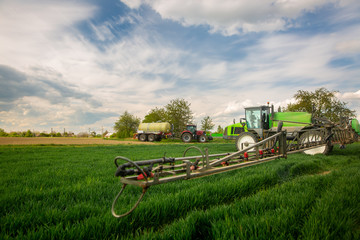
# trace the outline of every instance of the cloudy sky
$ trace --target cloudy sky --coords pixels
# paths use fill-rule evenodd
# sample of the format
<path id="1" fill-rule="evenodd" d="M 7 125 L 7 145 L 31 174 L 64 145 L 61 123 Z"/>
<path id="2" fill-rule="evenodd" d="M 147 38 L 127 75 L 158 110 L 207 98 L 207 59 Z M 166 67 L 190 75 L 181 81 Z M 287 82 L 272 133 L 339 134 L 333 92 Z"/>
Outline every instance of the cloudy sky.
<path id="1" fill-rule="evenodd" d="M 0 0 L 0 127 L 8 131 L 33 129 L 37 131 L 71 131 L 76 133 L 90 130 L 100 132 L 102 128 L 111 132 L 115 121 L 126 111 L 142 119 L 150 109 L 165 106 L 171 99 L 183 98 L 190 103 L 197 125 L 208 114 L 216 125 L 226 126 L 244 114 L 243 107 L 264 104 L 269 101 L 277 106 L 286 106 L 298 90 L 313 91 L 321 87 L 338 91 L 338 98 L 348 103 L 348 107 L 357 111 L 357 116 L 360 120 L 360 0 L 354 0 L 169 0 L 61 0 Z"/>

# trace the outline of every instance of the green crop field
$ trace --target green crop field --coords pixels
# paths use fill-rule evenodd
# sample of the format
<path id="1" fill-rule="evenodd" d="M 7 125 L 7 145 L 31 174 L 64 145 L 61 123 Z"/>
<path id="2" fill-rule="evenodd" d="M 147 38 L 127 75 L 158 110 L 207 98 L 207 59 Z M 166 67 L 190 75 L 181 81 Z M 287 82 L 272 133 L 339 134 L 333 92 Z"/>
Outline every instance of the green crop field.
<path id="1" fill-rule="evenodd" d="M 319 155 L 311 156 L 300 154 L 289 155 L 287 159 L 281 159 L 255 166 L 197 179 L 170 183 L 151 187 L 137 209 L 127 217 L 116 219 L 111 214 L 111 203 L 121 187 L 119 179 L 114 177 L 115 167 L 113 160 L 115 156 L 122 155 L 134 160 L 150 159 L 162 157 L 165 151 L 168 157 L 179 157 L 190 144 L 170 144 L 140 145 L 84 146 L 0 146 L 0 185 L 1 230 L 0 239 L 246 239 L 360 239 L 360 143 L 352 144 L 342 151 L 336 146 L 330 156 Z M 129 186 L 126 190 L 126 194 L 118 203 L 116 212 L 125 212 L 131 207 L 140 195 L 140 189 Z M 210 154 L 235 151 L 233 143 L 206 143 L 197 147 L 209 147 Z"/>

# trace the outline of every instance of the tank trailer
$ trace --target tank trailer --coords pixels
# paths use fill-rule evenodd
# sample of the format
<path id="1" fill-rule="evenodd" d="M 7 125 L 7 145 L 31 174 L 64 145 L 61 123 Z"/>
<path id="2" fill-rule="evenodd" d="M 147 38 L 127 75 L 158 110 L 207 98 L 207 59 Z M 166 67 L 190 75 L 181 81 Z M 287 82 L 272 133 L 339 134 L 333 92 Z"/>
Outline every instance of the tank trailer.
<path id="1" fill-rule="evenodd" d="M 134 138 L 138 138 L 138 140 L 143 141 L 147 141 L 151 142 L 156 141 L 161 141 L 161 139 L 170 137 L 174 138 L 174 129 L 173 125 L 168 122 L 159 122 L 157 123 L 141 123 L 138 128 L 137 132 L 134 136 Z M 202 143 L 213 139 L 211 135 L 207 135 L 205 131 L 197 130 L 196 125 L 187 125 L 185 130 L 181 133 L 181 137 L 180 137 L 183 142 L 188 143 L 194 140 Z"/>
<path id="2" fill-rule="evenodd" d="M 174 136 L 173 131 L 173 125 L 168 122 L 160 122 L 158 123 L 140 123 L 137 132 L 134 137 L 141 141 L 147 141 L 151 142 L 156 141 L 161 141 L 161 139 L 170 137 Z"/>

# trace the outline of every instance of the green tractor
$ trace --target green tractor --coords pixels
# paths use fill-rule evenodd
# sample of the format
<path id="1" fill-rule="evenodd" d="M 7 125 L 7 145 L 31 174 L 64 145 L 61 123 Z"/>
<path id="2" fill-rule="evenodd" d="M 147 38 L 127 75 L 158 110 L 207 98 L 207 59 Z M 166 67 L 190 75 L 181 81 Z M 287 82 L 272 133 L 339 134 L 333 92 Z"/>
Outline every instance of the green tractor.
<path id="1" fill-rule="evenodd" d="M 324 131 L 316 131 L 318 129 L 325 128 L 325 124 L 315 124 L 315 121 L 310 113 L 302 112 L 274 112 L 274 106 L 259 106 L 255 107 L 251 107 L 245 108 L 245 118 L 241 118 L 239 123 L 235 123 L 224 128 L 223 139 L 235 139 L 235 144 L 238 150 L 241 150 L 250 146 L 255 143 L 272 135 L 273 134 L 282 130 L 286 130 L 288 140 L 294 138 L 302 143 L 305 143 L 309 141 L 318 141 L 330 137 L 331 129 L 327 136 L 325 136 Z M 319 153 L 326 154 L 332 150 L 331 142 L 328 146 L 324 146 L 304 151 L 307 154 L 315 154 Z M 353 127 L 354 136 L 360 134 L 359 129 L 359 124 L 357 120 L 354 119 L 350 122 Z M 314 131 L 304 131 L 313 129 Z"/>

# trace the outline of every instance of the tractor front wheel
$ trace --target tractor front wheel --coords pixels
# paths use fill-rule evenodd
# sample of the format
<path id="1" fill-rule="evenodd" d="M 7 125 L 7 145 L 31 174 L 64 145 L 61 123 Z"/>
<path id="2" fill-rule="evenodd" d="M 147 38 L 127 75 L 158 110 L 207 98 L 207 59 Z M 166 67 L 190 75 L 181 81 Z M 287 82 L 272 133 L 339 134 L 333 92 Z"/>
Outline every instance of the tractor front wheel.
<path id="1" fill-rule="evenodd" d="M 181 137 L 183 142 L 186 143 L 188 143 L 192 141 L 192 135 L 190 133 L 186 132 L 187 133 L 183 133 L 182 137 Z"/>
<path id="2" fill-rule="evenodd" d="M 257 143 L 257 139 L 255 135 L 253 133 L 247 132 L 242 132 L 236 139 L 235 144 L 238 151 L 240 151 L 248 147 Z M 249 151 L 252 151 L 254 149 L 249 149 Z"/>
<path id="3" fill-rule="evenodd" d="M 207 139 L 205 135 L 201 135 L 198 137 L 198 141 L 202 143 L 204 143 L 208 140 Z"/>

